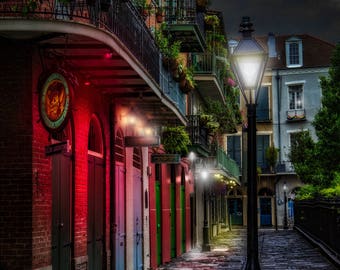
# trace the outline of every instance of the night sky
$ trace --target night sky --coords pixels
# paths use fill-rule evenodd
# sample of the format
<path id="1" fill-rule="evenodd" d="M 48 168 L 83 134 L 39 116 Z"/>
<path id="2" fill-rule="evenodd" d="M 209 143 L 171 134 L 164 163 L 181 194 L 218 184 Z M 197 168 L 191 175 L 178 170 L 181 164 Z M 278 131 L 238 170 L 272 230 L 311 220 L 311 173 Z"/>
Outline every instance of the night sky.
<path id="1" fill-rule="evenodd" d="M 243 16 L 250 16 L 251 20 L 254 24 L 255 31 L 254 35 L 265 35 L 272 31 L 275 35 L 296 34 L 308 34 L 332 43 L 340 42 L 340 0 L 211 0 L 210 8 L 218 10 L 223 12 L 226 32 L 229 40 L 240 36 L 238 32 L 239 25 Z"/>

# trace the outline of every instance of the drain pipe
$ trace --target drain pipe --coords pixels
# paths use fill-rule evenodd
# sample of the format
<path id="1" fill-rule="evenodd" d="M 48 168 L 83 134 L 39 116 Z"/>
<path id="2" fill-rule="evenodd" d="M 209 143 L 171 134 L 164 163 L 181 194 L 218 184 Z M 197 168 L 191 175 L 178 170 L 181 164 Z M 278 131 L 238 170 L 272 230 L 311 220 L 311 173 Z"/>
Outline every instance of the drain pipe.
<path id="1" fill-rule="evenodd" d="M 281 77 L 279 74 L 279 70 L 276 70 L 276 77 L 277 95 L 277 112 L 278 130 L 278 139 L 279 157 L 279 164 L 281 164 L 281 126 L 280 121 L 281 103 L 281 83 L 280 81 Z"/>
<path id="2" fill-rule="evenodd" d="M 279 70 L 276 70 L 276 77 L 277 97 L 277 112 L 278 132 L 278 138 L 279 158 L 279 163 L 281 166 L 281 126 L 280 122 L 281 102 L 281 77 L 279 74 Z M 277 190 L 277 184 L 280 180 L 281 176 L 277 175 L 276 174 L 275 185 L 274 183 L 275 197 L 275 209 L 274 207 L 275 215 L 275 229 L 277 232 L 278 228 L 278 219 L 277 208 L 278 198 L 276 195 L 279 193 L 275 190 Z"/>

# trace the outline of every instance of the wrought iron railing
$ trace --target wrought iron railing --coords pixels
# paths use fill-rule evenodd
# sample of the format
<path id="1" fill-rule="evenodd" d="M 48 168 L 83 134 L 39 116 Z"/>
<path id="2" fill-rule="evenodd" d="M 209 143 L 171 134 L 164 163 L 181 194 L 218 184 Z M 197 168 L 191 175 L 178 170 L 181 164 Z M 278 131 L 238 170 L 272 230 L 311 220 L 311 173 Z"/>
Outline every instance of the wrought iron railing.
<path id="1" fill-rule="evenodd" d="M 216 150 L 217 158 L 217 165 L 224 169 L 225 170 L 234 178 L 238 180 L 240 175 L 240 171 L 239 167 L 235 161 L 229 157 L 228 156 L 224 150 L 220 147 L 218 145 Z"/>
<path id="2" fill-rule="evenodd" d="M 178 24 L 196 24 L 202 33 L 204 33 L 204 13 L 198 12 L 197 13 L 196 6 L 196 0 L 184 0 L 182 1 L 166 1 L 165 12 L 165 19 L 167 23 L 171 25 Z"/>
<path id="3" fill-rule="evenodd" d="M 199 145 L 208 151 L 209 147 L 208 134 L 208 132 L 206 128 L 200 125 L 200 115 L 189 115 L 188 117 L 187 115 L 188 121 L 188 130 L 191 140 L 192 144 L 197 145 Z"/>
<path id="4" fill-rule="evenodd" d="M 305 109 L 296 109 L 294 110 L 287 110 L 287 120 L 290 121 L 298 121 L 305 120 L 306 118 L 306 113 Z"/>
<path id="5" fill-rule="evenodd" d="M 213 53 L 195 53 L 193 54 L 192 55 L 192 66 L 194 74 L 201 75 L 211 75 L 215 77 L 220 87 L 224 93 L 222 94 L 225 94 L 224 89 L 224 85 L 223 80 L 225 75 L 223 69 L 226 63 L 222 60 L 218 60 L 218 57 Z"/>
<path id="6" fill-rule="evenodd" d="M 320 199 L 311 200 L 295 201 L 294 208 L 294 226 L 300 229 L 304 232 L 311 236 L 320 243 L 335 253 L 334 255 L 340 260 L 340 198 L 332 200 Z"/>
<path id="7" fill-rule="evenodd" d="M 9 18 L 13 17 L 20 18 L 26 18 L 32 20 L 60 20 L 64 21 L 86 23 L 98 28 L 104 29 L 116 35 L 119 39 L 139 61 L 141 64 L 158 84 L 160 76 L 159 62 L 160 54 L 153 37 L 142 16 L 135 6 L 129 1 L 124 1 L 112 0 L 112 6 L 110 1 L 100 0 L 68 0 L 70 1 L 46 0 L 37 1 L 29 0 L 16 0 L 12 1 L 0 1 L 0 18 Z"/>
<path id="8" fill-rule="evenodd" d="M 169 71 L 167 71 L 160 63 L 160 71 L 161 69 L 160 76 L 160 87 L 162 92 L 172 100 L 175 104 L 177 108 L 182 114 L 184 116 L 185 116 L 186 110 L 186 103 L 185 94 L 180 90 L 179 85 L 179 84 L 173 80 L 173 76 L 171 75 Z"/>
<path id="9" fill-rule="evenodd" d="M 276 173 L 295 173 L 294 167 L 292 163 L 293 162 L 287 161 L 283 161 L 279 162 L 276 166 Z"/>

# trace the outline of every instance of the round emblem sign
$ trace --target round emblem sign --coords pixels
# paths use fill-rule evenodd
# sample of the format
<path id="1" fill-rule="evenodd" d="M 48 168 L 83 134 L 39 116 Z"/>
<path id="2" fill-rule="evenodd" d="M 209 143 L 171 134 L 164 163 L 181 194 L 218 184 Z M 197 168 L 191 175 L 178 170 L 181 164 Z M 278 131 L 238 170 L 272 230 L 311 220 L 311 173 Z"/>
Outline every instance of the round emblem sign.
<path id="1" fill-rule="evenodd" d="M 40 102 L 40 110 L 43 121 L 47 128 L 55 130 L 61 127 L 67 117 L 69 109 L 70 97 L 68 85 L 66 79 L 60 74 L 56 73 L 52 73 L 47 79 L 43 86 L 41 93 Z"/>

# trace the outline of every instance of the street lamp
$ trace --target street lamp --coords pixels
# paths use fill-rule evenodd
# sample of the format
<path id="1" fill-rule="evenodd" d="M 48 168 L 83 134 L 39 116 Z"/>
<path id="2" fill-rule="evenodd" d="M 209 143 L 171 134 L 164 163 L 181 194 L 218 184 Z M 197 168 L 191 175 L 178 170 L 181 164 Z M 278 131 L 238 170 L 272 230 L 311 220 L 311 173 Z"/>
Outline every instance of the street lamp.
<path id="1" fill-rule="evenodd" d="M 258 254 L 258 236 L 257 213 L 257 182 L 256 175 L 257 171 L 256 148 L 256 112 L 257 100 L 259 93 L 259 87 L 261 83 L 265 68 L 268 56 L 260 45 L 250 34 L 254 31 L 249 17 L 243 17 L 240 26 L 240 31 L 243 36 L 234 50 L 231 56 L 231 62 L 247 107 L 247 115 L 248 123 L 247 134 L 247 194 L 248 199 L 247 210 L 247 259 L 245 269 L 260 269 Z"/>
<path id="2" fill-rule="evenodd" d="M 209 174 L 206 168 L 203 168 L 201 172 L 201 180 L 202 178 L 204 184 L 203 187 L 203 206 L 204 210 L 203 215 L 203 238 L 202 251 L 210 251 L 209 231 L 208 216 L 208 204 L 207 187 L 207 183 L 209 176 Z"/>
<path id="3" fill-rule="evenodd" d="M 288 229 L 287 216 L 287 194 L 286 196 L 287 186 L 285 182 L 284 183 L 283 187 L 284 193 L 284 212 L 283 229 Z"/>

